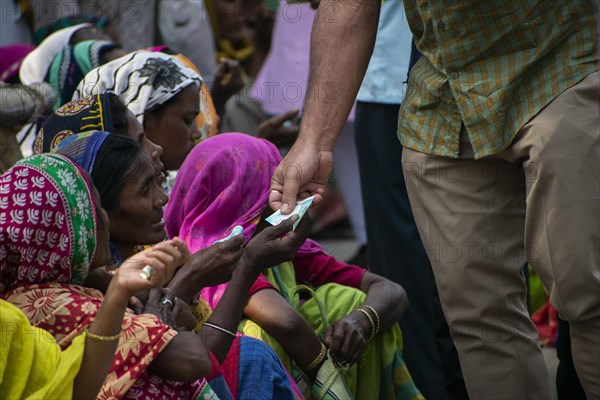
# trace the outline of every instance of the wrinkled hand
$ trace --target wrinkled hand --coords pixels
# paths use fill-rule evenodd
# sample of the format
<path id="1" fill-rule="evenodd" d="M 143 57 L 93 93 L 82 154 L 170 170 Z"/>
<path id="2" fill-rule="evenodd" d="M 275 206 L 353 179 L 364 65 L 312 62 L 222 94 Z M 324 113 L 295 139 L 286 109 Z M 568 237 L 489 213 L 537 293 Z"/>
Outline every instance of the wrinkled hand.
<path id="1" fill-rule="evenodd" d="M 291 125 L 285 124 L 286 121 L 290 121 L 298 116 L 299 110 L 295 109 L 286 112 L 286 113 L 270 118 L 259 125 L 258 130 L 258 137 L 268 140 L 279 147 L 291 147 L 297 139 L 299 132 L 299 127 L 295 125 Z"/>
<path id="2" fill-rule="evenodd" d="M 312 146 L 306 145 L 298 139 L 291 150 L 281 162 L 275 171 L 271 183 L 271 191 L 269 195 L 269 205 L 274 210 L 280 210 L 284 214 L 291 212 L 295 206 L 298 199 L 302 199 L 314 195 L 315 199 L 312 206 L 317 205 L 321 200 L 327 180 L 333 168 L 333 155 L 331 151 L 323 151 Z"/>
<path id="3" fill-rule="evenodd" d="M 229 98 L 242 89 L 244 82 L 241 67 L 238 61 L 222 58 L 219 63 L 216 70 L 213 84 L 211 90 L 211 94 L 217 112 L 220 114 L 222 109 Z"/>
<path id="4" fill-rule="evenodd" d="M 116 271 L 110 285 L 115 289 L 128 297 L 132 296 L 136 293 L 166 284 L 170 279 L 178 266 L 180 266 L 189 256 L 189 252 L 186 244 L 178 238 L 162 242 L 131 257 L 123 262 L 123 263 Z M 148 280 L 140 275 L 141 271 L 147 265 L 154 267 L 154 273 Z"/>
<path id="5" fill-rule="evenodd" d="M 257 272 L 261 272 L 266 269 L 294 259 L 298 249 L 307 238 L 310 224 L 310 219 L 306 213 L 295 231 L 292 231 L 293 223 L 297 220 L 297 216 L 295 215 L 276 226 L 268 226 L 250 240 L 246 245 L 242 259 Z"/>
<path id="6" fill-rule="evenodd" d="M 171 326 L 176 329 L 178 325 L 177 320 L 185 305 L 178 299 L 167 289 L 159 287 L 151 290 L 149 294 L 148 300 L 145 305 L 136 297 L 132 297 L 130 301 L 130 306 L 136 314 L 153 314 L 160 318 L 162 322 Z M 160 302 L 164 298 L 171 302 Z"/>
<path id="7" fill-rule="evenodd" d="M 371 333 L 370 331 L 371 327 L 369 322 L 363 314 L 359 312 L 353 312 L 345 317 L 337 321 L 325 331 L 324 343 L 330 350 L 332 356 L 338 361 L 353 364 L 359 359 L 366 349 L 367 343 Z"/>
<path id="8" fill-rule="evenodd" d="M 237 235 L 224 242 L 218 243 L 193 254 L 182 268 L 181 272 L 183 273 L 187 271 L 197 278 L 197 282 L 202 282 L 202 286 L 213 286 L 228 282 L 231 278 L 238 261 L 242 255 L 243 251 L 242 246 L 244 242 L 244 235 Z"/>

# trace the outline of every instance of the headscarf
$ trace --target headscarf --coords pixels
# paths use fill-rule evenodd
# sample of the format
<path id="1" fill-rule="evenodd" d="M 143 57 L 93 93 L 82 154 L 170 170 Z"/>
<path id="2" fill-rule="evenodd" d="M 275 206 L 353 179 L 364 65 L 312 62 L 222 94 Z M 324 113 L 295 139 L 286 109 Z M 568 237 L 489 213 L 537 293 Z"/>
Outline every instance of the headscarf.
<path id="1" fill-rule="evenodd" d="M 27 44 L 17 44 L 15 45 L 0 47 L 0 81 L 8 82 L 18 75 L 20 66 L 27 55 L 35 49 L 35 47 Z"/>
<path id="2" fill-rule="evenodd" d="M 85 281 L 96 247 L 96 235 L 97 225 L 95 207 L 91 190 L 84 173 L 81 168 L 63 156 L 45 154 L 25 158 L 0 177 L 0 293 L 17 287 L 46 282 L 81 284 Z"/>
<path id="3" fill-rule="evenodd" d="M 227 236 L 236 225 L 243 226 L 245 241 L 249 240 L 254 234 L 258 222 L 267 204 L 272 174 L 281 161 L 281 156 L 276 146 L 266 140 L 255 138 L 249 135 L 236 133 L 225 133 L 208 139 L 195 146 L 188 156 L 180 169 L 165 210 L 166 229 L 169 237 L 179 236 L 188 244 L 190 251 L 194 252 L 212 245 L 215 241 Z M 323 250 L 316 242 L 309 239 L 300 247 L 299 254 L 306 254 Z"/>
<path id="4" fill-rule="evenodd" d="M 140 50 L 126 55 L 92 70 L 85 77 L 78 86 L 74 94 L 73 99 L 109 91 L 117 94 L 142 124 L 145 112 L 153 109 L 165 103 L 189 85 L 194 84 L 199 90 L 203 81 L 198 74 L 171 55 Z"/>
<path id="5" fill-rule="evenodd" d="M 202 84 L 200 90 L 200 102 L 199 113 L 196 118 L 196 124 L 200 131 L 201 137 L 200 141 L 217 134 L 218 116 L 210 92 L 205 84 Z M 196 72 L 202 79 L 204 77 L 193 62 L 188 58 L 182 54 L 172 55 L 179 60 L 189 68 Z M 163 52 L 170 55 L 172 51 L 168 46 L 156 46 L 145 49 L 152 52 Z"/>
<path id="6" fill-rule="evenodd" d="M 55 56 L 60 53 L 63 47 L 69 43 L 72 35 L 80 29 L 92 26 L 90 23 L 84 23 L 56 31 L 45 39 L 39 46 L 25 57 L 21 66 L 19 73 L 20 79 L 23 84 L 27 85 L 38 82 L 43 82 L 49 68 Z"/>
<path id="7" fill-rule="evenodd" d="M 76 88 L 79 83 L 89 71 L 100 66 L 100 58 L 104 52 L 117 48 L 118 46 L 109 41 L 99 40 L 86 40 L 73 45 L 67 44 L 60 53 L 56 55 L 49 69 L 45 79 L 50 83 L 57 93 L 58 97 L 53 109 L 56 109 L 66 102 L 70 101 Z"/>
<path id="8" fill-rule="evenodd" d="M 103 295 L 97 290 L 79 286 L 85 281 L 95 249 L 97 228 L 95 209 L 89 183 L 81 168 L 64 156 L 56 154 L 41 154 L 23 160 L 0 177 L 0 292 L 6 300 L 20 308 L 34 326 L 50 332 L 63 350 L 91 324 L 102 303 Z M 210 389 L 205 378 L 192 382 L 170 382 L 147 372 L 147 368 L 177 334 L 170 326 L 162 323 L 158 317 L 148 314 L 136 315 L 128 311 L 123 318 L 121 339 L 112 365 L 99 395 L 98 399 L 145 398 L 154 398 L 158 395 L 175 399 L 195 399 Z M 215 363 L 213 375 L 218 374 L 219 366 Z"/>
<path id="9" fill-rule="evenodd" d="M 43 125 L 38 134 L 34 146 L 34 154 L 49 152 L 67 137 L 86 131 L 95 130 L 110 132 L 114 132 L 114 126 L 111 112 L 110 93 L 103 93 L 84 97 L 67 103 L 60 107 L 51 114 Z"/>
<path id="10" fill-rule="evenodd" d="M 40 45 L 48 36 L 59 30 L 84 23 L 88 23 L 92 26 L 103 27 L 108 24 L 108 20 L 103 17 L 80 15 L 74 15 L 61 18 L 36 30 L 34 34 L 34 40 L 36 45 Z"/>
<path id="11" fill-rule="evenodd" d="M 91 175 L 93 171 L 97 155 L 104 142 L 110 133 L 101 131 L 90 131 L 81 133 L 67 137 L 63 140 L 53 149 L 53 153 L 64 155 L 73 161 Z"/>
<path id="12" fill-rule="evenodd" d="M 280 153 L 272 143 L 245 134 L 233 133 L 224 133 L 197 144 L 187 157 L 180 169 L 170 196 L 170 200 L 165 209 L 166 229 L 169 237 L 178 236 L 184 240 L 192 253 L 210 246 L 215 242 L 227 236 L 237 224 L 242 226 L 245 241 L 251 240 L 261 216 L 267 204 L 272 174 L 281 160 Z M 225 291 L 227 284 L 203 288 L 199 296 L 214 308 Z M 297 257 L 311 257 L 324 250 L 315 242 L 307 238 L 297 253 Z M 249 293 L 271 286 L 262 274 Z"/>

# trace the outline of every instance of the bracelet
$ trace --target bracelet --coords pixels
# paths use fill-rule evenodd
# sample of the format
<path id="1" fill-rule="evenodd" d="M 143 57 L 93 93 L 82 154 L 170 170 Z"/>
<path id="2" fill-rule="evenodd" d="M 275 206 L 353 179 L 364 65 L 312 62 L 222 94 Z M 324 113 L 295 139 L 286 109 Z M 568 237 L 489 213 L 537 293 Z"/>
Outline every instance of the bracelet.
<path id="1" fill-rule="evenodd" d="M 363 313 L 368 319 L 371 325 L 371 334 L 369 338 L 370 341 L 375 335 L 375 325 L 373 320 L 369 313 L 365 310 L 361 308 L 356 308 L 355 311 L 358 311 Z"/>
<path id="2" fill-rule="evenodd" d="M 377 321 L 376 326 L 375 332 L 373 336 L 379 333 L 380 327 L 380 319 L 379 315 L 376 310 L 372 307 L 368 305 L 362 305 L 365 307 L 369 309 L 374 315 Z"/>
<path id="3" fill-rule="evenodd" d="M 233 337 L 234 339 L 236 336 L 236 334 L 226 329 L 216 325 L 206 322 L 205 323 L 204 321 L 203 326 L 207 326 L 220 331 L 229 335 Z"/>
<path id="4" fill-rule="evenodd" d="M 98 335 L 91 333 L 88 329 L 87 331 L 87 338 L 98 341 L 115 341 L 120 339 L 121 333 L 121 332 L 111 336 L 106 336 Z"/>
<path id="5" fill-rule="evenodd" d="M 300 368 L 304 371 L 309 371 L 317 367 L 324 359 L 326 355 L 327 351 L 327 349 L 323 343 L 321 343 L 321 349 L 319 353 L 315 359 L 309 364 L 306 367 Z"/>

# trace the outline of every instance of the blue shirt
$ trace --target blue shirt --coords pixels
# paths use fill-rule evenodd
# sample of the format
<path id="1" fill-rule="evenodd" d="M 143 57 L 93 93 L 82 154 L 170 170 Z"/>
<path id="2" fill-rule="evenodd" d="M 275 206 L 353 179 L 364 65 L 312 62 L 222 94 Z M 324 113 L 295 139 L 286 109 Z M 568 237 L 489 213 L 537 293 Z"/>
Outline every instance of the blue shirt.
<path id="1" fill-rule="evenodd" d="M 357 101 L 390 104 L 400 104 L 404 96 L 411 51 L 412 34 L 410 30 L 406 19 L 402 0 L 385 0 L 382 5 L 375 47 L 363 82 L 357 97 Z"/>

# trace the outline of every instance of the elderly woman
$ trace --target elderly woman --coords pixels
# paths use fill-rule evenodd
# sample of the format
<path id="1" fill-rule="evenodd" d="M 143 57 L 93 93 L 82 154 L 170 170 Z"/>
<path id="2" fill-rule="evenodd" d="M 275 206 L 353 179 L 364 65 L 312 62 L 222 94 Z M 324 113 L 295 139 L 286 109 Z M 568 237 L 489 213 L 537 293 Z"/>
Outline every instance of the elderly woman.
<path id="1" fill-rule="evenodd" d="M 80 83 L 74 94 L 73 99 L 103 92 L 113 92 L 119 96 L 143 126 L 145 133 L 149 140 L 163 148 L 162 160 L 167 170 L 178 170 L 187 155 L 199 139 L 208 137 L 212 127 L 208 122 L 200 126 L 196 122 L 197 115 L 204 109 L 205 100 L 200 96 L 201 87 L 204 83 L 198 74 L 175 57 L 164 53 L 140 50 L 129 54 L 91 71 L 86 76 Z"/>
<path id="2" fill-rule="evenodd" d="M 279 235 L 291 229 L 291 224 L 273 227 L 247 245 L 231 283 L 229 293 L 224 296 L 225 300 L 198 333 L 219 361 L 225 363 L 226 379 L 232 389 L 236 388 L 237 394 L 249 398 L 291 398 L 292 394 L 290 383 L 275 354 L 267 350 L 265 345 L 247 338 L 234 341 L 231 349 L 233 334 L 238 323 L 248 290 L 264 266 L 285 259 L 301 244 L 305 237 L 300 230 L 284 239 L 278 239 Z M 128 235 L 140 238 L 145 235 L 151 241 L 158 241 L 165 237 L 164 224 L 160 223 L 165 196 L 153 178 L 154 170 L 148 159 L 136 143 L 120 135 L 111 135 L 104 132 L 89 132 L 66 138 L 58 146 L 56 152 L 69 156 L 90 173 L 100 193 L 102 204 L 106 207 L 111 224 L 111 241 L 115 232 L 119 233 L 118 238 Z M 172 370 L 178 369 L 179 351 L 184 352 L 199 338 L 194 332 L 182 332 L 173 343 L 174 347 L 165 351 L 165 360 L 169 357 Z M 180 294 L 180 288 L 176 282 L 172 285 L 174 294 Z M 167 293 L 165 302 L 180 302 Z M 231 273 L 221 272 L 221 280 L 231 278 Z M 251 367 L 253 360 L 260 360 L 261 368 Z M 242 242 L 239 238 L 236 245 L 238 250 Z M 248 358 L 248 351 L 254 354 Z M 211 255 L 204 252 L 204 257 Z M 232 380 L 238 383 L 231 385 Z"/>
<path id="3" fill-rule="evenodd" d="M 20 308 L 35 327 L 48 331 L 62 348 L 68 347 L 83 331 L 100 341 L 109 341 L 119 343 L 109 372 L 105 380 L 98 398 L 126 398 L 135 392 L 135 383 L 144 383 L 136 394 L 143 393 L 174 393 L 176 398 L 185 398 L 202 393 L 214 394 L 202 376 L 211 371 L 211 359 L 202 343 L 188 349 L 190 356 L 180 361 L 185 364 L 193 361 L 197 372 L 193 382 L 182 384 L 167 381 L 148 373 L 160 363 L 162 355 L 178 333 L 152 315 L 134 315 L 129 312 L 109 325 L 99 324 L 104 318 L 100 313 L 105 297 L 98 291 L 87 287 L 90 279 L 110 260 L 107 231 L 108 221 L 106 214 L 98 205 L 99 199 L 83 170 L 64 157 L 57 155 L 38 155 L 24 160 L 0 178 L 0 202 L 4 202 L 6 213 L 0 220 L 0 270 L 1 274 L 0 291 L 4 299 Z M 158 248 L 140 254 L 132 262 L 139 266 L 150 265 L 158 275 L 153 283 L 162 282 L 167 276 L 159 271 L 166 268 L 171 271 L 188 254 L 184 244 L 178 239 L 160 244 Z M 109 285 L 107 305 L 110 306 L 114 285 L 127 283 L 118 278 Z M 128 295 L 144 286 L 128 283 L 126 289 Z M 124 308 L 129 296 L 119 299 L 120 306 Z M 93 373 L 98 374 L 98 364 L 91 366 Z M 117 277 L 127 272 L 126 268 L 117 273 Z M 89 363 L 84 363 L 85 368 L 90 368 Z"/>
<path id="4" fill-rule="evenodd" d="M 256 322 L 243 325 L 240 329 L 273 343 L 272 335 L 278 343 L 274 345 L 287 367 L 293 370 L 287 351 L 306 379 L 317 378 L 311 392 L 318 398 L 337 375 L 332 363 L 353 365 L 341 373 L 355 398 L 393 398 L 410 399 L 420 397 L 401 358 L 401 332 L 396 323 L 408 305 L 404 290 L 398 285 L 380 276 L 341 262 L 326 254 L 317 243 L 307 239 L 291 262 L 269 265 L 273 267 L 267 274 L 271 284 L 255 285 L 244 311 L 246 316 Z M 165 215 L 168 235 L 179 235 L 194 252 L 203 248 L 231 232 L 233 226 L 242 225 L 245 240 L 249 240 L 267 226 L 263 219 L 270 214 L 267 203 L 272 172 L 282 159 L 272 143 L 246 135 L 229 133 L 210 138 L 196 146 L 184 163 L 177 178 Z M 224 286 L 203 289 L 200 295 L 213 306 L 218 306 Z M 271 335 L 266 335 L 258 326 Z"/>

